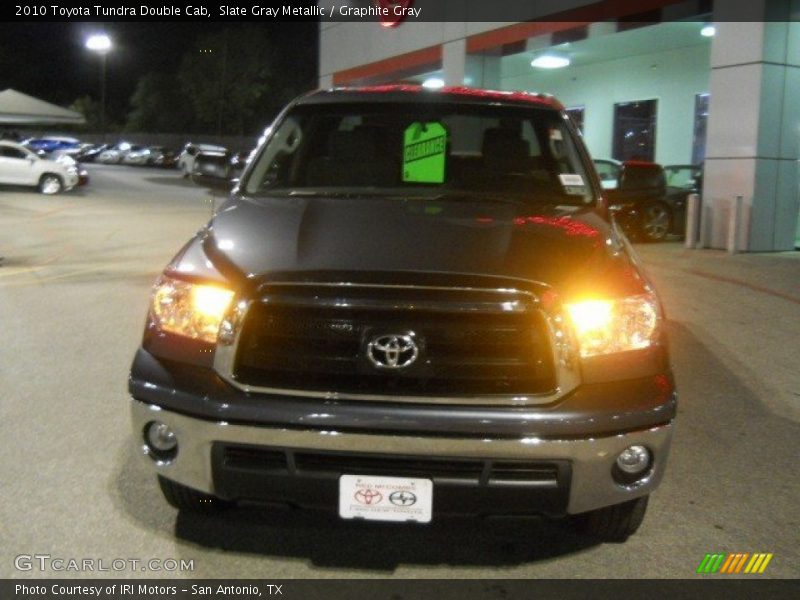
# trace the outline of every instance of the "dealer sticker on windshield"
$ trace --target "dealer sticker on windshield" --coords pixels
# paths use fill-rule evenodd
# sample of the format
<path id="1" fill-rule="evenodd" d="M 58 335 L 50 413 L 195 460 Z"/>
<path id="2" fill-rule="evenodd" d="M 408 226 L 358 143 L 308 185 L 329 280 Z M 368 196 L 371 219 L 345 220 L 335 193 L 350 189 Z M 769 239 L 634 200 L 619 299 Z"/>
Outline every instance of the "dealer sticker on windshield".
<path id="1" fill-rule="evenodd" d="M 445 183 L 445 174 L 447 131 L 441 123 L 435 122 L 423 123 L 415 122 L 405 130 L 403 141 L 403 181 L 409 183 Z"/>
<path id="2" fill-rule="evenodd" d="M 432 517 L 433 483 L 430 479 L 395 477 L 351 475 L 341 475 L 339 482 L 339 513 L 342 518 L 401 522 L 410 521 L 424 523 L 430 522 Z"/>
<path id="3" fill-rule="evenodd" d="M 559 174 L 559 179 L 564 189 L 564 192 L 569 195 L 586 195 L 586 188 L 582 176 L 578 174 Z"/>
<path id="4" fill-rule="evenodd" d="M 560 174 L 559 178 L 562 184 L 562 185 L 574 187 L 583 186 L 584 182 L 582 176 L 578 174 Z"/>

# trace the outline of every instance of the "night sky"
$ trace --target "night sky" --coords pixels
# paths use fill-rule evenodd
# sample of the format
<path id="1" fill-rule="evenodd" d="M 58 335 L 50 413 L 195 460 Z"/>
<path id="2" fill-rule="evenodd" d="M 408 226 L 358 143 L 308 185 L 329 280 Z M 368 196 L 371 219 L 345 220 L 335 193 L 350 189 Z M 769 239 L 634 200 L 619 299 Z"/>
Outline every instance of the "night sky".
<path id="1" fill-rule="evenodd" d="M 125 113 L 139 77 L 151 71 L 171 73 L 176 71 L 185 52 L 194 48 L 194 42 L 199 35 L 221 31 L 227 24 L 210 22 L 160 22 L 132 23 L 122 22 L 100 23 L 69 22 L 65 23 L 0 23 L 0 89 L 12 88 L 60 105 L 69 105 L 78 97 L 88 95 L 98 98 L 100 86 L 100 57 L 84 48 L 85 39 L 92 33 L 105 32 L 113 39 L 114 48 L 107 58 L 108 113 Z M 291 55 L 301 47 L 316 46 L 318 24 L 314 22 L 292 23 L 264 23 L 264 34 L 275 38 L 280 48 L 285 51 L 288 64 L 292 64 Z M 297 67 L 297 76 L 303 80 L 314 79 L 318 65 L 304 62 Z M 238 24 L 228 23 L 228 27 L 234 32 Z"/>

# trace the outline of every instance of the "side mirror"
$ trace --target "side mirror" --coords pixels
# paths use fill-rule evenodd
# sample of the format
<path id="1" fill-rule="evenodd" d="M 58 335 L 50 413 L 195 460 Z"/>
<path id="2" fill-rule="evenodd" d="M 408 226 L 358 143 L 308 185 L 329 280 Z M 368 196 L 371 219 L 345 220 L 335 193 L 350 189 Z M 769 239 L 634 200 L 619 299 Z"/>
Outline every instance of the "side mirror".
<path id="1" fill-rule="evenodd" d="M 231 170 L 229 164 L 229 157 L 221 153 L 198 153 L 195 158 L 191 179 L 196 184 L 214 190 L 229 191 L 233 186 L 233 182 L 231 178 Z"/>

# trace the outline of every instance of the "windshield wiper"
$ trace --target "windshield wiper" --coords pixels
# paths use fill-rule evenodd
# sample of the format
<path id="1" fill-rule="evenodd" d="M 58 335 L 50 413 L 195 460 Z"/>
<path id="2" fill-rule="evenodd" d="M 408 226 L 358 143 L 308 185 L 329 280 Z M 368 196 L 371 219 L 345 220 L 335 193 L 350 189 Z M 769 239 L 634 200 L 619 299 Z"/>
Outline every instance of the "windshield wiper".
<path id="1" fill-rule="evenodd" d="M 288 192 L 287 196 L 292 197 L 327 198 L 339 198 L 350 199 L 370 197 L 390 198 L 402 196 L 396 194 L 390 194 L 384 193 L 378 190 L 360 191 L 329 191 L 307 190 L 300 189 Z"/>
<path id="2" fill-rule="evenodd" d="M 411 192 L 407 193 L 400 191 L 383 192 L 379 190 L 361 191 L 328 191 L 306 190 L 291 190 L 287 195 L 291 197 L 315 197 L 348 198 L 378 197 L 388 199 L 397 199 L 413 201 L 465 200 L 473 200 L 477 199 L 485 201 L 517 205 L 526 201 L 519 199 L 511 199 L 492 193 L 467 191 L 453 191 L 425 194 Z"/>
<path id="3" fill-rule="evenodd" d="M 317 198 L 321 197 L 338 198 L 353 198 L 376 195 L 371 193 L 362 192 L 322 191 L 316 190 L 294 189 L 281 188 L 277 189 L 267 189 L 252 193 L 246 194 L 252 197 L 298 197 Z"/>
<path id="4" fill-rule="evenodd" d="M 571 205 L 564 196 L 560 195 L 545 194 L 522 197 L 516 196 L 512 193 L 465 190 L 439 190 L 435 193 L 419 193 L 419 190 L 404 192 L 400 190 L 365 190 L 361 191 L 351 190 L 289 189 L 266 190 L 250 195 L 254 197 L 277 196 L 299 198 L 328 198 L 351 199 L 370 197 L 416 201 L 479 201 L 518 206 L 537 204 L 558 205 Z"/>

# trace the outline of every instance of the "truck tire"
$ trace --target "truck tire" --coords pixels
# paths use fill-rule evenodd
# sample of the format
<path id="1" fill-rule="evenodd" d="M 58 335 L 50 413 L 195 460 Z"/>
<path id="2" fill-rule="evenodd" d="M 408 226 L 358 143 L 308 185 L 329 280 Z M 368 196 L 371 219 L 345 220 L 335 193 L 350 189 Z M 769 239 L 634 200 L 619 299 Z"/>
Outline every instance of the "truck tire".
<path id="1" fill-rule="evenodd" d="M 641 208 L 640 234 L 643 240 L 649 242 L 655 242 L 664 241 L 671 230 L 673 218 L 672 213 L 669 206 L 663 202 L 649 202 Z"/>
<path id="2" fill-rule="evenodd" d="M 45 173 L 40 178 L 38 186 L 38 191 L 43 194 L 50 195 L 58 194 L 62 191 L 64 186 L 61 177 L 52 173 Z"/>
<path id="3" fill-rule="evenodd" d="M 579 526 L 582 532 L 606 542 L 624 542 L 628 537 L 636 532 L 643 521 L 648 503 L 649 496 L 645 496 L 620 504 L 610 506 L 579 515 Z"/>
<path id="4" fill-rule="evenodd" d="M 230 503 L 223 500 L 215 496 L 198 491 L 191 488 L 175 482 L 159 475 L 158 478 L 160 488 L 164 497 L 169 504 L 181 511 L 197 512 L 206 514 L 219 512 L 229 507 Z"/>

